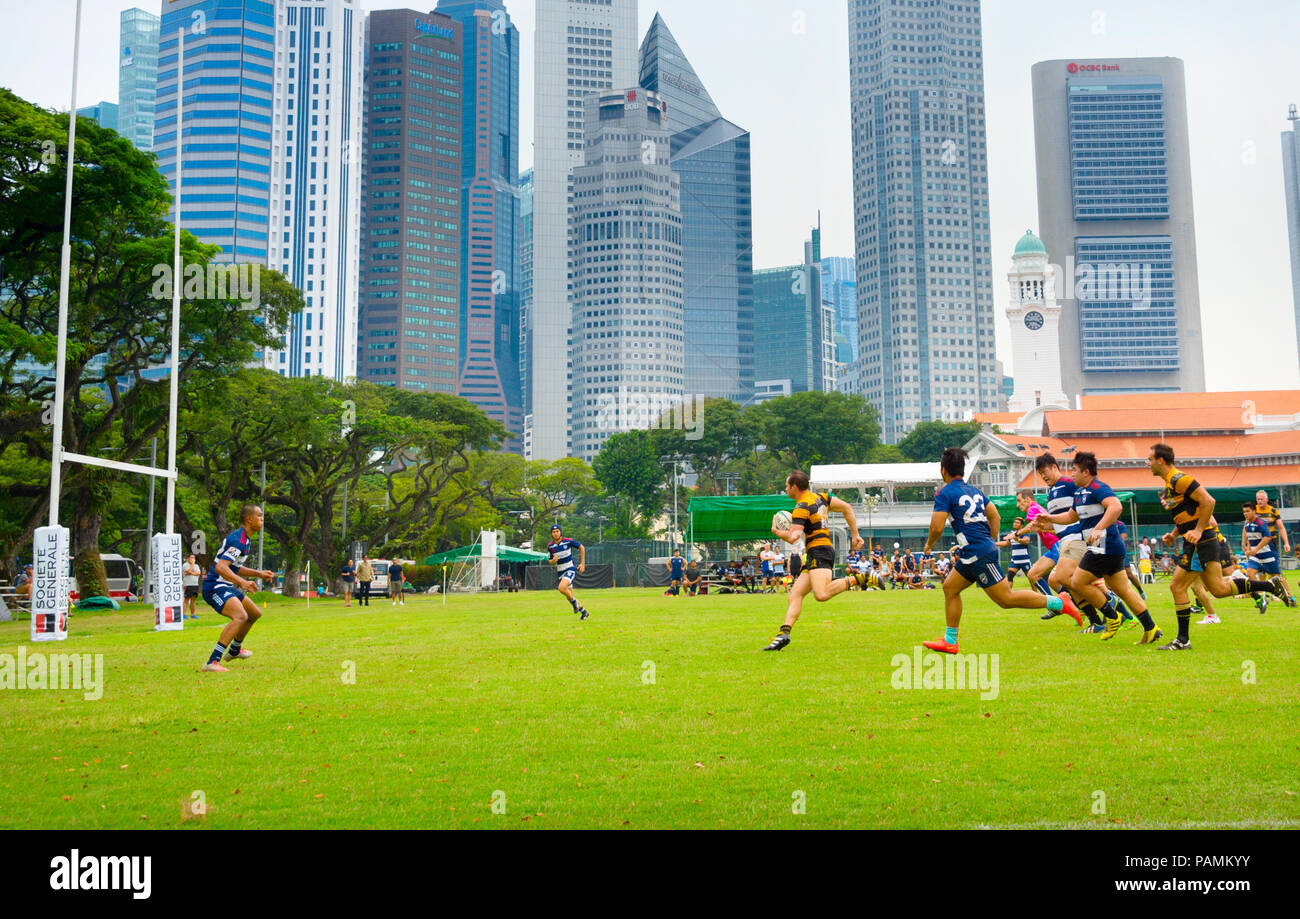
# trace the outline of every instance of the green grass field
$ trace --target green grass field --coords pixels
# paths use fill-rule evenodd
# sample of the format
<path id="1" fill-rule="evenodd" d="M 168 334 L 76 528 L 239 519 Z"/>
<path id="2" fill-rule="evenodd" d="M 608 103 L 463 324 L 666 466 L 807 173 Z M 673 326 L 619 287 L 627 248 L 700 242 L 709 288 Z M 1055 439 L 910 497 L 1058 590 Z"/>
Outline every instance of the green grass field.
<path id="1" fill-rule="evenodd" d="M 1276 605 L 1263 617 L 1245 601 L 1221 601 L 1222 626 L 1193 628 L 1194 651 L 1174 654 L 1136 647 L 1131 629 L 1110 645 L 1075 633 L 1072 623 L 995 610 L 978 590 L 968 591 L 963 652 L 998 655 L 998 697 L 983 701 L 979 688 L 896 690 L 894 657 L 942 633 L 942 598 L 937 592 L 849 594 L 808 608 L 784 654 L 759 653 L 780 624 L 785 597 L 666 598 L 657 590 L 587 592 L 593 619 L 581 624 L 557 594 L 430 598 L 344 609 L 338 599 L 305 603 L 275 597 L 246 645 L 256 656 L 225 675 L 198 672 L 217 635 L 219 618 L 204 607 L 183 633 L 153 633 L 147 609 L 75 616 L 67 643 L 27 647 L 27 652 L 103 654 L 103 699 L 86 702 L 81 691 L 0 690 L 0 828 L 371 828 L 1228 827 L 1300 827 L 1300 663 L 1295 640 L 1298 612 Z M 1167 632 L 1176 627 L 1166 581 L 1150 591 L 1157 620 Z M 0 624 L 0 655 L 16 656 L 30 625 Z"/>

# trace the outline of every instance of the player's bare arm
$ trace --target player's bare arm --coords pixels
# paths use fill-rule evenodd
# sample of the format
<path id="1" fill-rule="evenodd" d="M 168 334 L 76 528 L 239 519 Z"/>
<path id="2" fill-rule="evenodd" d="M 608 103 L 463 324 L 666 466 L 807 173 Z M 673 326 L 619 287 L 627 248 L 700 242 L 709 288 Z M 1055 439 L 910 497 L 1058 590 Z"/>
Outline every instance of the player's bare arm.
<path id="1" fill-rule="evenodd" d="M 1123 508 L 1118 498 L 1111 497 L 1103 501 L 1104 512 L 1102 518 L 1090 532 L 1087 537 L 1088 544 L 1094 546 L 1100 544 L 1105 537 L 1107 529 L 1117 521 L 1122 513 Z"/>
<path id="2" fill-rule="evenodd" d="M 926 542 L 924 548 L 924 552 L 930 552 L 935 544 L 941 539 L 946 528 L 949 515 L 945 512 L 937 512 L 933 513 Z"/>

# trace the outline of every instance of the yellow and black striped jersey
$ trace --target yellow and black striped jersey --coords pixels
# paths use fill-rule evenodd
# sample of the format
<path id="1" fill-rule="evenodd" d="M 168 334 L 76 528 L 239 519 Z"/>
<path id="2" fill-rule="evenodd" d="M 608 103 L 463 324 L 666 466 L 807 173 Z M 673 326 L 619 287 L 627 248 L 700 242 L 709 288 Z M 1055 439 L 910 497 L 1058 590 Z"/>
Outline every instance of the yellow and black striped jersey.
<path id="1" fill-rule="evenodd" d="M 1197 527 L 1200 512 L 1198 503 L 1191 496 L 1202 486 L 1192 475 L 1171 467 L 1164 477 L 1166 482 L 1165 503 L 1170 509 L 1177 533 L 1183 535 Z M 1219 534 L 1214 520 L 1203 534 L 1202 539 L 1216 540 Z"/>
<path id="2" fill-rule="evenodd" d="M 805 547 L 807 549 L 833 545 L 827 523 L 830 499 L 828 494 L 809 491 L 800 496 L 792 513 L 793 522 L 802 526 L 804 531 Z"/>
<path id="3" fill-rule="evenodd" d="M 1271 505 L 1257 506 L 1256 511 L 1258 518 L 1269 527 L 1270 533 L 1273 539 L 1277 541 L 1280 547 L 1281 534 L 1279 529 L 1280 525 L 1280 512 Z"/>

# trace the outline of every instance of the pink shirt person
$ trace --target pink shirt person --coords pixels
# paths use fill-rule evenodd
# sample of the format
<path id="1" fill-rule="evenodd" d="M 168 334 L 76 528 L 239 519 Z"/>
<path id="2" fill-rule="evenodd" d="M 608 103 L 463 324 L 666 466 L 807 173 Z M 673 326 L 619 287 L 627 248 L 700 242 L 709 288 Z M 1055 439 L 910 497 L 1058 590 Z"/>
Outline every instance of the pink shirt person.
<path id="1" fill-rule="evenodd" d="M 1027 522 L 1032 523 L 1037 516 L 1046 513 L 1046 510 L 1035 502 L 1032 502 L 1026 513 L 1026 518 Z M 1059 541 L 1057 537 L 1053 534 L 1044 532 L 1040 534 L 1045 549 L 1049 549 Z"/>

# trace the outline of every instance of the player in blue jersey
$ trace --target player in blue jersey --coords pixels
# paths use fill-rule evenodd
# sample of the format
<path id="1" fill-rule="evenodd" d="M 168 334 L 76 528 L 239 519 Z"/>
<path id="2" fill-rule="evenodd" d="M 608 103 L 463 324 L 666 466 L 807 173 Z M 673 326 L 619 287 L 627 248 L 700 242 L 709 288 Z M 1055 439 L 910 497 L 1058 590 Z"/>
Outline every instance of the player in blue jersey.
<path id="1" fill-rule="evenodd" d="M 1007 572 L 1007 581 L 1010 586 L 1014 586 L 1015 577 L 1022 574 L 1028 575 L 1034 565 L 1030 552 L 1031 538 L 1026 535 L 1020 535 L 1020 531 L 1025 525 L 1023 518 L 1018 518 L 1013 522 L 1012 531 L 1007 536 L 997 541 L 998 548 L 1011 548 L 1010 566 Z"/>
<path id="2" fill-rule="evenodd" d="M 557 522 L 551 529 L 551 541 L 547 548 L 550 558 L 549 563 L 557 566 L 559 577 L 558 590 L 570 603 L 575 613 L 579 614 L 582 621 L 589 619 L 589 612 L 576 599 L 573 588 L 577 575 L 585 572 L 585 547 L 575 539 L 564 537 L 560 526 Z M 576 565 L 573 556 L 575 550 L 579 555 Z"/>
<path id="3" fill-rule="evenodd" d="M 1048 597 L 1036 591 L 1013 591 L 1001 570 L 997 542 L 1001 523 L 999 512 L 981 491 L 964 482 L 967 453 L 959 448 L 948 448 L 943 455 L 940 463 L 945 486 L 936 495 L 930 528 L 924 551 L 929 552 L 942 537 L 946 525 L 950 522 L 956 539 L 956 562 L 944 582 L 945 610 L 947 627 L 944 638 L 923 644 L 929 649 L 950 654 L 959 654 L 958 632 L 962 615 L 961 593 L 976 582 L 998 606 L 1004 609 L 1046 609 L 1069 615 L 1081 624 L 1081 615 L 1068 598 Z"/>
<path id="4" fill-rule="evenodd" d="M 251 536 L 262 531 L 264 520 L 262 508 L 246 504 L 241 510 L 241 527 L 225 538 L 202 585 L 202 597 L 213 609 L 230 620 L 223 629 L 210 657 L 202 669 L 208 672 L 228 672 L 221 662 L 250 658 L 252 653 L 242 647 L 243 640 L 263 614 L 248 594 L 256 591 L 256 586 L 249 578 L 272 580 L 275 576 L 273 571 L 251 569 L 243 566 L 251 551 Z"/>
<path id="5" fill-rule="evenodd" d="M 1275 576 L 1281 574 L 1280 564 L 1275 548 L 1275 541 L 1272 526 L 1259 518 L 1256 505 L 1248 503 L 1243 505 L 1244 520 L 1242 550 L 1246 560 L 1247 575 L 1253 580 L 1263 580 L 1263 575 Z"/>
<path id="6" fill-rule="evenodd" d="M 675 549 L 672 557 L 667 564 L 670 576 L 670 587 L 665 595 L 679 596 L 681 591 L 681 585 L 683 580 L 685 565 L 684 559 L 682 558 L 680 549 Z"/>
<path id="7" fill-rule="evenodd" d="M 1097 478 L 1097 460 L 1093 453 L 1079 452 L 1072 461 L 1073 481 L 1076 487 L 1072 509 L 1040 516 L 1035 525 L 1077 524 L 1081 527 L 1084 552 L 1068 585 L 1072 594 L 1092 618 L 1099 614 L 1104 619 L 1103 642 L 1113 639 L 1123 622 L 1119 599 L 1126 603 L 1145 630 L 1138 644 L 1151 644 L 1164 635 L 1157 627 L 1140 595 L 1134 589 L 1127 576 L 1127 551 L 1116 524 L 1123 510 L 1122 504 L 1111 488 Z M 1098 577 L 1104 582 L 1105 587 L 1096 584 Z"/>

